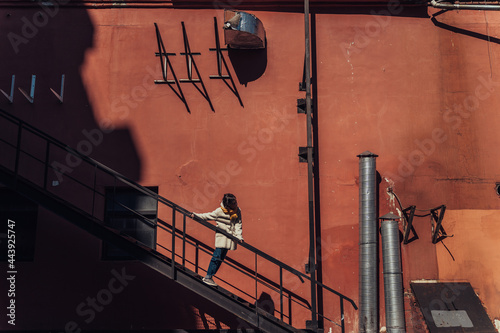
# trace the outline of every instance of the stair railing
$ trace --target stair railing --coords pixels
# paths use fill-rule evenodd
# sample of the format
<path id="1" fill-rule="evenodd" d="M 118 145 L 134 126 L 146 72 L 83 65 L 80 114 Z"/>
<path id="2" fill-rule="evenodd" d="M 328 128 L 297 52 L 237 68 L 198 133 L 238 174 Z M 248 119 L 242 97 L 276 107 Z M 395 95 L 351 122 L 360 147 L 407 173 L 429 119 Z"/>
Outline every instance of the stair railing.
<path id="1" fill-rule="evenodd" d="M 191 262 L 186 254 L 186 245 L 195 246 L 195 258 L 199 258 L 199 251 L 211 255 L 213 248 L 200 242 L 187 234 L 187 219 L 192 220 L 208 229 L 222 233 L 231 238 L 235 238 L 211 224 L 196 217 L 191 219 L 189 211 L 149 189 L 131 180 L 83 153 L 68 146 L 7 112 L 0 109 L 1 128 L 0 135 L 0 164 L 7 168 L 17 177 L 21 177 L 81 209 L 105 225 L 105 214 L 106 190 L 128 187 L 155 199 L 159 204 L 171 208 L 171 224 L 159 219 L 153 222 L 156 227 L 171 234 L 171 244 L 157 244 L 163 251 L 169 252 L 175 278 L 175 269 L 188 269 L 189 265 L 194 266 L 197 274 L 199 271 L 199 262 Z M 280 320 L 285 321 L 292 325 L 292 308 L 294 304 L 310 311 L 311 307 L 307 300 L 285 286 L 285 274 L 293 275 L 303 283 L 310 280 L 309 276 L 288 265 L 243 241 L 240 246 L 254 254 L 254 271 L 228 257 L 225 261 L 227 265 L 255 281 L 255 296 L 243 291 L 244 297 L 251 297 L 256 311 L 258 307 L 258 285 L 263 286 L 279 295 L 279 309 L 275 309 Z M 339 323 L 328 317 L 318 313 L 317 315 L 339 327 L 345 333 L 344 302 L 349 302 L 356 311 L 357 309 L 355 302 L 337 291 L 321 283 L 316 281 L 317 286 L 339 298 Z M 258 260 L 262 260 L 279 268 L 279 282 L 266 277 L 258 271 Z M 145 219 L 139 212 L 129 207 L 123 207 L 138 217 Z M 177 226 L 179 213 L 182 219 L 182 227 Z M 181 251 L 175 251 L 179 240 Z"/>

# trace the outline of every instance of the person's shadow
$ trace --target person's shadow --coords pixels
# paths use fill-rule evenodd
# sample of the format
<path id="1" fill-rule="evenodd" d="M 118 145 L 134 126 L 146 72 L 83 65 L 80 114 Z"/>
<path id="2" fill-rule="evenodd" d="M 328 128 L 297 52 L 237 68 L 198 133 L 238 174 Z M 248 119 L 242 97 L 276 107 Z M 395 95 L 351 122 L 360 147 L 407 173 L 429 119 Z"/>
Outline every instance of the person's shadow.
<path id="1" fill-rule="evenodd" d="M 275 309 L 275 305 L 273 300 L 270 295 L 264 292 L 263 291 L 256 302 L 257 307 L 274 316 Z"/>

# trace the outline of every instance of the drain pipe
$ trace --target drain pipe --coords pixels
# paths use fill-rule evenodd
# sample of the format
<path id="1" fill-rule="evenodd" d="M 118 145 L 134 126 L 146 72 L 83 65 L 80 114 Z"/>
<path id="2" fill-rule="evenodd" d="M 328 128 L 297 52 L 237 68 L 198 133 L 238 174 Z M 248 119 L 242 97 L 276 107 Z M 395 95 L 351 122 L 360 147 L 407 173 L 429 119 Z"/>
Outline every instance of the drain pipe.
<path id="1" fill-rule="evenodd" d="M 500 5 L 477 4 L 466 4 L 454 3 L 444 2 L 433 0 L 430 1 L 431 6 L 436 8 L 443 9 L 453 9 L 474 10 L 500 10 Z"/>
<path id="2" fill-rule="evenodd" d="M 399 217 L 391 212 L 381 217 L 382 253 L 383 251 L 383 267 L 386 323 L 387 333 L 406 333 L 405 326 L 403 288 L 400 249 L 400 235 L 398 223 Z"/>
<path id="3" fill-rule="evenodd" d="M 378 245 L 376 195 L 376 155 L 368 151 L 366 151 L 357 156 L 360 158 L 359 163 L 359 333 L 378 333 Z"/>

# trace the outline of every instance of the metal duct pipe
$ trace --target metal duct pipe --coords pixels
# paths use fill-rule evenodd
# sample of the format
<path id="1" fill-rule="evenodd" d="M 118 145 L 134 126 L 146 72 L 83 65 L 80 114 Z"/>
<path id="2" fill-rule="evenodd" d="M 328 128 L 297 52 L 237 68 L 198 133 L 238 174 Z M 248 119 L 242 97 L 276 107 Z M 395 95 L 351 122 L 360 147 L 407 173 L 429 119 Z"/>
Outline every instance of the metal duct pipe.
<path id="1" fill-rule="evenodd" d="M 376 194 L 376 155 L 368 151 L 366 151 L 359 155 L 359 227 L 359 333 L 373 333 L 378 332 L 378 243 L 377 223 Z"/>
<path id="2" fill-rule="evenodd" d="M 406 332 L 405 327 L 404 309 L 403 288 L 400 251 L 400 235 L 398 223 L 399 216 L 394 215 L 392 212 L 381 217 L 381 229 L 382 241 L 383 263 L 384 289 L 385 301 L 386 325 L 388 333 L 402 333 Z"/>
<path id="3" fill-rule="evenodd" d="M 442 2 L 434 0 L 431 0 L 430 3 L 433 7 L 441 9 L 453 9 L 474 10 L 500 10 L 500 5 L 477 4 L 464 4 L 456 3 Z"/>

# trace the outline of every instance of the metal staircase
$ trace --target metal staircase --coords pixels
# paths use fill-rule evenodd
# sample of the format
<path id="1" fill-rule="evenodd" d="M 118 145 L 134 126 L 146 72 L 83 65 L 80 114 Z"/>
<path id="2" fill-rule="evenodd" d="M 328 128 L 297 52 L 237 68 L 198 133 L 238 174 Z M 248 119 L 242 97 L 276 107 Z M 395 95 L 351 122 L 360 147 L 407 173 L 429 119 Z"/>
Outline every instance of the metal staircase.
<path id="1" fill-rule="evenodd" d="M 237 295 L 221 287 L 211 287 L 203 283 L 198 272 L 198 262 L 191 257 L 198 258 L 200 251 L 210 253 L 213 249 L 199 241 L 187 232 L 186 221 L 191 220 L 189 211 L 162 197 L 156 193 L 130 180 L 98 162 L 53 138 L 5 111 L 0 111 L 0 182 L 28 198 L 99 238 L 120 248 L 146 265 L 190 290 L 220 306 L 252 326 L 263 331 L 272 333 L 317 331 L 313 329 L 297 329 L 292 326 L 293 311 L 298 308 L 302 311 L 311 311 L 309 302 L 293 292 L 293 288 L 287 288 L 286 283 L 304 283 L 311 282 L 309 276 L 300 272 L 265 253 L 246 243 L 239 245 L 247 251 L 251 252 L 255 259 L 255 267 L 251 269 L 228 258 L 225 265 L 238 271 L 255 282 L 255 295 L 245 291 Z M 161 254 L 155 247 L 149 247 L 119 230 L 114 229 L 106 224 L 104 209 L 107 200 L 105 191 L 123 188 L 130 188 L 157 201 L 163 212 L 168 208 L 171 213 L 169 217 L 152 221 L 155 227 L 170 235 L 169 244 L 156 244 L 163 250 Z M 325 285 L 317 283 L 325 293 L 337 298 L 340 303 L 336 321 L 318 313 L 319 320 L 327 320 L 337 326 L 341 332 L 345 332 L 344 303 L 348 302 L 357 310 L 356 304 L 350 299 Z M 280 301 L 273 314 L 258 306 L 257 286 L 274 293 L 274 298 Z M 266 267 L 275 267 L 279 274 L 277 278 L 272 279 L 258 272 L 257 260 L 265 263 Z M 195 218 L 193 222 L 201 226 L 216 231 L 216 227 L 209 223 Z M 119 206 L 143 218 L 140 213 L 120 201 Z M 192 247 L 189 252 L 185 247 Z M 70 166 L 65 162 L 72 161 Z"/>

